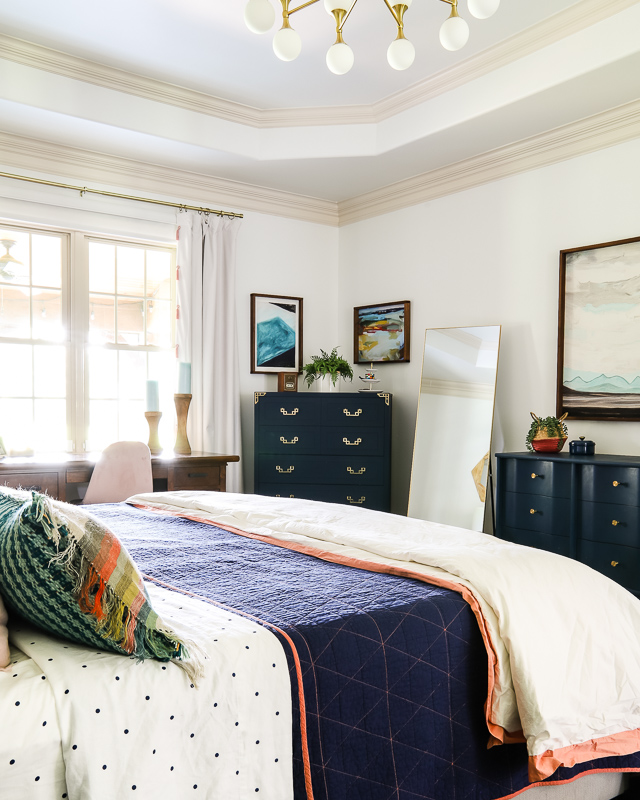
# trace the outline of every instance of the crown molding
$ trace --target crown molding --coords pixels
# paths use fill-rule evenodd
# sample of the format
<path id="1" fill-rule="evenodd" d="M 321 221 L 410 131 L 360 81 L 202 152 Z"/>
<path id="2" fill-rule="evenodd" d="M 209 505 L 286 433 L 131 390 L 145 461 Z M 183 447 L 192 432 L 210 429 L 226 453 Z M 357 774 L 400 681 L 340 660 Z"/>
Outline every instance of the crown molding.
<path id="1" fill-rule="evenodd" d="M 619 13 L 636 4 L 639 0 L 581 0 L 576 4 L 482 52 L 384 99 L 369 105 L 261 109 L 98 63 L 24 40 L 0 34 L 0 57 L 30 67 L 117 91 L 252 127 L 266 129 L 271 128 L 378 123 L 497 69 Z"/>
<path id="2" fill-rule="evenodd" d="M 178 169 L 81 149 L 7 133 L 0 131 L 0 163 L 14 170 L 50 176 L 55 180 L 75 180 L 82 184 L 97 183 L 106 188 L 111 187 L 118 189 L 135 187 L 136 193 L 150 193 L 162 197 L 179 198 L 179 202 L 191 203 L 214 208 L 223 207 L 238 211 L 251 211 L 303 221 L 333 226 L 338 226 L 337 203 L 330 201 Z"/>
<path id="3" fill-rule="evenodd" d="M 374 191 L 338 203 L 340 225 L 349 224 L 426 202 L 513 175 L 553 164 L 632 140 L 640 137 L 640 99 L 584 119 L 456 163 L 395 183 Z"/>

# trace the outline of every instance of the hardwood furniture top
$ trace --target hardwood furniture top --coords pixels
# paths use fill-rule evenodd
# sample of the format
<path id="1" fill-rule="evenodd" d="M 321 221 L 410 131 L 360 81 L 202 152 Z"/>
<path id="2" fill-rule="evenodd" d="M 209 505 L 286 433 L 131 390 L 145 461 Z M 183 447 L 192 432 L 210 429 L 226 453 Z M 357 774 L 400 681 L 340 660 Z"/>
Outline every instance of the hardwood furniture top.
<path id="1" fill-rule="evenodd" d="M 8 457 L 0 460 L 0 483 L 15 487 L 34 488 L 62 501 L 72 501 L 76 499 L 77 485 L 88 483 L 100 453 L 91 453 L 79 455 L 61 453 L 37 455 L 30 457 Z M 199 452 L 193 452 L 189 455 L 176 454 L 169 452 L 151 457 L 154 491 L 189 490 L 205 490 L 226 491 L 226 465 L 231 462 L 238 462 L 240 456 Z"/>

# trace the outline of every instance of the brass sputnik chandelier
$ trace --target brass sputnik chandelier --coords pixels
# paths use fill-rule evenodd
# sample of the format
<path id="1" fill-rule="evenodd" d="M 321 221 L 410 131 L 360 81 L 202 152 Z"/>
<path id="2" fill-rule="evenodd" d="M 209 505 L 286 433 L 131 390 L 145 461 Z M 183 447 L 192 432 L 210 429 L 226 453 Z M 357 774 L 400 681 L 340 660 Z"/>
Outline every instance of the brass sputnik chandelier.
<path id="1" fill-rule="evenodd" d="M 346 74 L 354 64 L 354 55 L 349 45 L 344 42 L 342 33 L 344 25 L 358 0 L 324 0 L 325 9 L 335 19 L 336 41 L 329 49 L 326 56 L 327 67 L 335 74 Z M 392 0 L 383 0 L 395 20 L 397 27 L 397 36 L 387 49 L 387 58 L 390 66 L 397 70 L 404 70 L 411 66 L 415 57 L 415 47 L 404 35 L 404 15 L 413 0 L 403 0 L 397 4 Z M 302 44 L 300 37 L 291 26 L 289 19 L 291 15 L 319 1 L 311 0 L 291 9 L 289 0 L 280 0 L 282 8 L 282 26 L 273 38 L 273 48 L 277 57 L 284 61 L 292 61 L 300 54 Z M 451 7 L 450 14 L 440 29 L 440 42 L 445 49 L 453 51 L 458 50 L 466 44 L 469 36 L 469 25 L 458 15 L 458 0 L 441 0 Z M 274 24 L 276 13 L 269 0 L 250 0 L 245 8 L 244 18 L 248 28 L 253 32 L 260 34 L 268 32 Z M 468 10 L 477 19 L 487 19 L 498 9 L 500 0 L 467 0 Z"/>

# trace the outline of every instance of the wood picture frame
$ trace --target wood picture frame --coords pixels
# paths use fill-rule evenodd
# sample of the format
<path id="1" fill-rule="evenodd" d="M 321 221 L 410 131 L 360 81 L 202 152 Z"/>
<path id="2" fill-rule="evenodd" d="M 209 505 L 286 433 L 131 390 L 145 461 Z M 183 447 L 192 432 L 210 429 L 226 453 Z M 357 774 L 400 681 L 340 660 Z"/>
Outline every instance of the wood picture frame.
<path id="1" fill-rule="evenodd" d="M 560 271 L 556 417 L 568 412 L 568 419 L 627 421 L 640 421 L 640 360 L 638 353 L 640 338 L 640 237 L 636 237 L 560 251 Z"/>
<path id="2" fill-rule="evenodd" d="M 410 359 L 410 301 L 397 301 L 354 307 L 354 364 L 374 363 L 408 363 Z"/>
<path id="3" fill-rule="evenodd" d="M 300 372 L 302 355 L 303 309 L 303 298 L 287 296 L 251 293 L 251 373 L 267 373 Z"/>

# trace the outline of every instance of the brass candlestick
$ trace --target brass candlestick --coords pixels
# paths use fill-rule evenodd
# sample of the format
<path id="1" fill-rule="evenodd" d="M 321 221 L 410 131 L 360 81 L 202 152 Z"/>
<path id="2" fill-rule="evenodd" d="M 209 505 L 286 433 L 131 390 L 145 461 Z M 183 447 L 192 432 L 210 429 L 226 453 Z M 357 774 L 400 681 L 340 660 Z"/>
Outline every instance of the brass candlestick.
<path id="1" fill-rule="evenodd" d="M 178 393 L 174 395 L 174 400 L 177 416 L 177 431 L 176 442 L 174 448 L 174 452 L 180 454 L 191 454 L 191 448 L 188 440 L 187 431 L 187 419 L 189 406 L 192 398 L 192 394 L 186 394 Z"/>
<path id="2" fill-rule="evenodd" d="M 160 444 L 158 433 L 158 429 L 160 418 L 163 416 L 161 412 L 146 411 L 145 416 L 149 425 L 149 435 L 148 446 L 152 455 L 156 455 L 161 453 L 163 449 Z"/>

